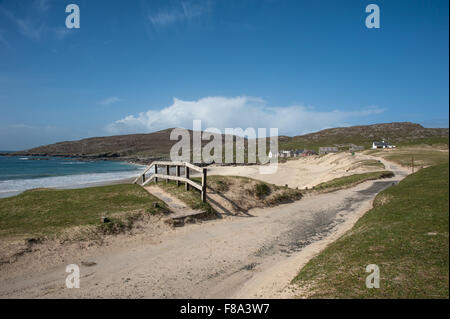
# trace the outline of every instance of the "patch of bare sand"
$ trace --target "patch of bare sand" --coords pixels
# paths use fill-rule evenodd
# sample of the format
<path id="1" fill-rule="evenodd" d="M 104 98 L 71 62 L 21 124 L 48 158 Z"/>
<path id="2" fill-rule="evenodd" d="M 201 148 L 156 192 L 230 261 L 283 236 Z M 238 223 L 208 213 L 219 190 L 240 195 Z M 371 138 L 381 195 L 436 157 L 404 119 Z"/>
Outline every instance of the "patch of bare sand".
<path id="1" fill-rule="evenodd" d="M 99 235 L 97 231 L 93 231 L 90 226 L 83 227 L 79 226 L 67 229 L 55 238 L 31 239 L 17 239 L 13 238 L 0 241 L 0 279 L 15 277 L 32 272 L 40 272 L 64 263 L 69 263 L 74 260 L 83 261 L 89 260 L 93 256 L 106 249 L 111 246 L 124 248 L 136 245 L 154 243 L 159 243 L 161 236 L 171 232 L 171 227 L 165 221 L 165 215 L 155 216 L 148 215 L 135 222 L 131 230 L 117 235 Z"/>

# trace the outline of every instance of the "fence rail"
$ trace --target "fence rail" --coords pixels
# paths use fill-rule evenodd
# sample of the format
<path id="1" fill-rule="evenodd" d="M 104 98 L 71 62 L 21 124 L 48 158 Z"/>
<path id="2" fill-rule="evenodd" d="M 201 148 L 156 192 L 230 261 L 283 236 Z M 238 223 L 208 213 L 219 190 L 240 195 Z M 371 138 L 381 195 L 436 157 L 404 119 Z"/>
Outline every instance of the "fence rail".
<path id="1" fill-rule="evenodd" d="M 169 180 L 173 180 L 177 182 L 177 186 L 181 183 L 185 183 L 185 188 L 187 192 L 191 186 L 201 191 L 201 198 L 203 202 L 206 202 L 207 168 L 202 168 L 187 162 L 156 161 L 154 161 L 134 180 L 133 184 L 138 184 L 141 179 L 141 185 L 144 186 L 153 181 L 158 182 L 158 179 L 165 179 L 167 183 Z M 197 183 L 190 179 L 190 169 L 201 173 L 202 179 L 201 185 Z M 158 167 L 165 166 L 166 168 L 166 174 L 162 174 L 158 173 Z M 154 166 L 155 171 L 147 180 L 146 175 Z M 176 167 L 176 175 L 170 175 L 170 167 Z M 180 168 L 185 167 L 185 175 L 183 178 L 180 173 L 181 172 Z"/>

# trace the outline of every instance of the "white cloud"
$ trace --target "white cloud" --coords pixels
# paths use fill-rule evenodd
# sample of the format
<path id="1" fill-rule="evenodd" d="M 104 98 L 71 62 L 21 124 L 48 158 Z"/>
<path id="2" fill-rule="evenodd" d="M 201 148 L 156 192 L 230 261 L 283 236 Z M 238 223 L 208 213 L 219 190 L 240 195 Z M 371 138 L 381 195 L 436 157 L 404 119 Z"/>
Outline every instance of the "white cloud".
<path id="1" fill-rule="evenodd" d="M 42 13 L 45 13 L 49 11 L 50 5 L 49 0 L 35 0 L 34 3 L 35 9 Z"/>
<path id="2" fill-rule="evenodd" d="M 4 38 L 3 32 L 4 31 L 0 30 L 0 43 L 4 45 L 3 46 L 9 49 L 12 49 L 12 47 L 5 37 Z"/>
<path id="3" fill-rule="evenodd" d="M 195 18 L 199 17 L 209 12 L 210 8 L 209 2 L 195 3 L 191 1 L 182 1 L 165 8 L 160 9 L 156 12 L 150 11 L 148 18 L 151 24 L 156 27 L 165 27 L 174 23 L 182 21 L 188 21 Z"/>
<path id="4" fill-rule="evenodd" d="M 56 28 L 52 28 L 51 30 L 57 39 L 60 40 L 64 38 L 68 35 L 70 34 L 70 29 L 69 29 L 65 27 L 54 27 Z"/>
<path id="5" fill-rule="evenodd" d="M 202 129 L 214 127 L 219 129 L 223 132 L 225 128 L 234 128 L 239 127 L 244 129 L 248 127 L 259 128 L 278 128 L 280 135 L 297 135 L 337 126 L 347 126 L 371 115 L 382 113 L 382 109 L 375 107 L 369 107 L 358 110 L 350 111 L 337 110 L 331 111 L 319 111 L 314 108 L 297 105 L 282 107 L 267 106 L 263 99 L 255 97 L 240 96 L 238 97 L 207 97 L 194 101 L 185 101 L 175 98 L 172 105 L 158 110 L 151 110 L 135 115 L 129 115 L 108 125 L 107 129 L 109 133 L 114 134 L 149 132 L 175 127 L 181 127 L 192 129 L 192 120 L 202 120 Z"/>
<path id="6" fill-rule="evenodd" d="M 103 105 L 110 105 L 117 102 L 121 101 L 121 99 L 117 97 L 108 97 L 98 102 L 98 104 Z"/>
<path id="7" fill-rule="evenodd" d="M 21 8 L 19 13 L 8 10 L 5 5 L 0 5 L 0 14 L 4 16 L 14 23 L 20 33 L 26 37 L 35 41 L 38 41 L 42 39 L 44 35 L 50 34 L 60 40 L 68 34 L 68 29 L 61 27 L 55 27 L 47 25 L 48 16 L 48 12 L 50 8 L 50 4 L 48 0 L 35 0 Z"/>
<path id="8" fill-rule="evenodd" d="M 18 18 L 17 17 L 16 22 L 22 34 L 34 40 L 39 40 L 44 29 L 45 29 L 43 25 L 39 25 L 35 24 L 29 20 L 25 19 Z"/>

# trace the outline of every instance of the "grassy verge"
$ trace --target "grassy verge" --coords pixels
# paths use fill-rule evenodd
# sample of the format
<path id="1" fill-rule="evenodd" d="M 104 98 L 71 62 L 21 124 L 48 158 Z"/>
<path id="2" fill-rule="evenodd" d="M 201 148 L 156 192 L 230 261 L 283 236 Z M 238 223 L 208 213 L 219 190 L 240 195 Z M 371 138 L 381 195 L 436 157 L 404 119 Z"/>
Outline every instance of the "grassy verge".
<path id="1" fill-rule="evenodd" d="M 56 235 L 66 229 L 77 226 L 93 226 L 105 233 L 116 233 L 130 228 L 135 220 L 143 214 L 156 214 L 165 209 L 165 204 L 151 195 L 138 185 L 121 184 L 115 185 L 67 190 L 45 189 L 30 190 L 13 197 L 0 199 L 0 237 L 36 237 Z M 107 217 L 109 222 L 101 223 L 101 217 Z M 152 208 L 155 202 L 159 203 L 158 208 Z"/>
<path id="2" fill-rule="evenodd" d="M 378 172 L 371 172 L 367 173 L 355 174 L 338 178 L 325 182 L 319 184 L 314 187 L 314 190 L 325 191 L 325 192 L 334 191 L 340 189 L 352 187 L 360 183 L 370 180 L 393 177 L 394 173 L 390 171 L 380 171 Z"/>
<path id="3" fill-rule="evenodd" d="M 377 160 L 361 160 L 357 162 L 348 170 L 354 170 L 360 168 L 379 169 L 385 169 L 385 166 L 381 161 Z"/>
<path id="4" fill-rule="evenodd" d="M 386 150 L 372 150 L 366 151 L 366 154 L 378 156 L 406 167 L 411 167 L 412 160 L 414 157 L 414 163 L 415 167 L 426 167 L 440 164 L 445 163 L 449 161 L 449 157 L 448 148 L 447 150 L 436 148 L 423 146 L 417 145 L 419 146 L 404 147 L 400 147 L 396 149 Z"/>
<path id="5" fill-rule="evenodd" d="M 327 248 L 304 267 L 293 281 L 304 289 L 307 296 L 314 298 L 449 298 L 449 186 L 448 181 L 449 167 L 448 163 L 427 168 L 407 177 L 397 185 L 382 192 L 376 197 L 373 208 L 362 217 L 348 233 Z M 380 288 L 367 289 L 365 285 L 366 274 L 365 269 L 368 264 L 377 264 L 380 270 Z"/>

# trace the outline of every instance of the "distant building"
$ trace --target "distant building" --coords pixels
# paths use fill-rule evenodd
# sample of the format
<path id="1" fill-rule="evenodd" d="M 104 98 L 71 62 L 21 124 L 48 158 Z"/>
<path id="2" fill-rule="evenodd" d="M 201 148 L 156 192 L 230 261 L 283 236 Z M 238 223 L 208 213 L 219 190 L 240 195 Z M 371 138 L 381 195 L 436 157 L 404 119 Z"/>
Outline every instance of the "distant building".
<path id="1" fill-rule="evenodd" d="M 392 145 L 384 140 L 380 141 L 382 142 L 373 142 L 372 149 L 377 149 L 394 148 L 397 146 L 393 145 Z"/>
<path id="2" fill-rule="evenodd" d="M 360 151 L 364 150 L 364 146 L 352 145 L 349 147 L 349 151 L 352 152 Z"/>
<path id="3" fill-rule="evenodd" d="M 302 154 L 304 150 L 302 149 L 298 149 L 294 151 L 294 156 L 297 157 L 301 156 L 301 154 Z"/>
<path id="4" fill-rule="evenodd" d="M 279 157 L 293 157 L 294 155 L 294 151 L 290 150 L 282 150 L 281 152 L 280 150 Z"/>
<path id="5" fill-rule="evenodd" d="M 303 157 L 314 155 L 318 155 L 316 154 L 318 153 L 312 150 L 304 150 L 301 154 L 302 158 Z"/>
<path id="6" fill-rule="evenodd" d="M 319 155 L 321 155 L 330 153 L 334 153 L 338 152 L 338 147 L 319 147 Z"/>

